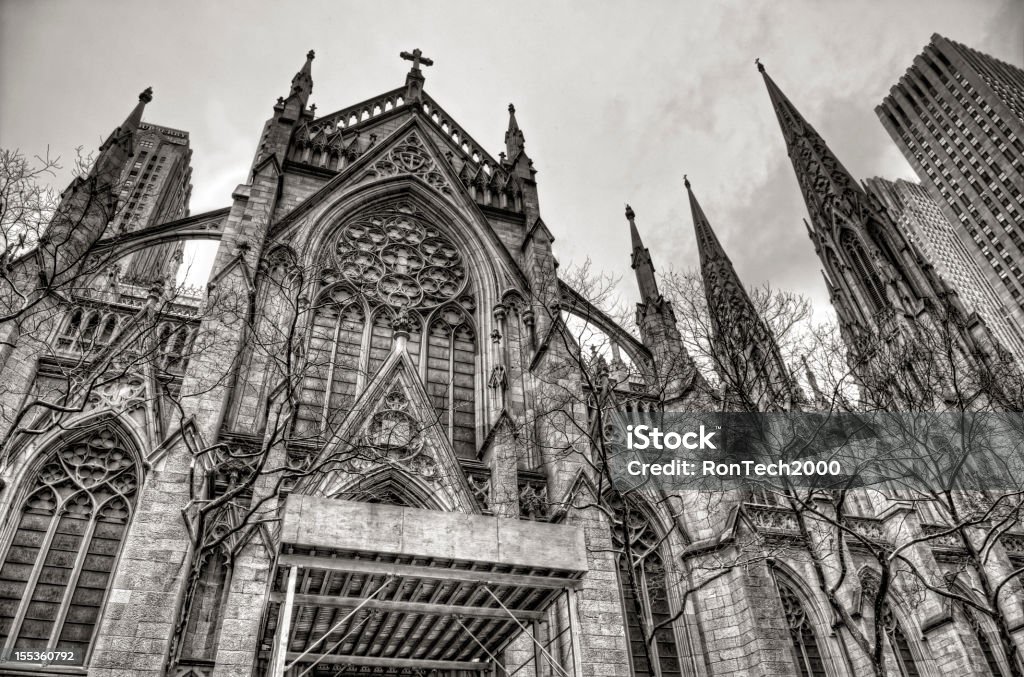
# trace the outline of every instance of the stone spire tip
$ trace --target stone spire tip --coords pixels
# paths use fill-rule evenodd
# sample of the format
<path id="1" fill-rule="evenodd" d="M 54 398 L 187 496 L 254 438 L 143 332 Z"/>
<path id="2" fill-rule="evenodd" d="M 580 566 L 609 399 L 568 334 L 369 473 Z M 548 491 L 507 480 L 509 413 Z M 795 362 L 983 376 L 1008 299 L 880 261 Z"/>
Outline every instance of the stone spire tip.
<path id="1" fill-rule="evenodd" d="M 759 58 L 755 58 L 754 62 L 759 72 L 764 73 L 765 73 L 765 68 L 763 64 L 761 62 Z"/>
<path id="2" fill-rule="evenodd" d="M 691 187 L 690 181 L 688 179 L 688 175 L 684 175 L 684 184 L 685 188 L 689 190 Z"/>
<path id="3" fill-rule="evenodd" d="M 147 104 L 151 102 L 153 98 L 153 87 L 148 87 L 140 93 L 139 97 L 139 101 Z"/>
<path id="4" fill-rule="evenodd" d="M 635 220 L 635 214 L 628 202 L 625 206 L 625 215 L 628 221 L 631 223 Z"/>
<path id="5" fill-rule="evenodd" d="M 311 49 L 312 50 L 309 50 L 306 56 L 306 57 L 308 61 L 312 61 L 315 57 L 315 51 Z"/>

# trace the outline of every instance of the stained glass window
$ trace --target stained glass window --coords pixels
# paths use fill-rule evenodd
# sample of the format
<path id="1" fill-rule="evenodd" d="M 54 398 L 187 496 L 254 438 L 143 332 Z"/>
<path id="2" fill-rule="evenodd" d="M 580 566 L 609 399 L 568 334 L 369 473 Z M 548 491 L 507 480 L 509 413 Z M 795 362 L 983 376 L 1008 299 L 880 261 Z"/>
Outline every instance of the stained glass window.
<path id="1" fill-rule="evenodd" d="M 16 530 L 4 554 L 0 575 L 0 638 L 6 646 L 26 650 L 73 651 L 79 665 L 84 661 L 128 526 L 139 483 L 138 467 L 123 436 L 110 424 L 101 424 L 73 441 L 62 445 L 50 454 L 32 479 L 32 486 L 19 511 Z"/>

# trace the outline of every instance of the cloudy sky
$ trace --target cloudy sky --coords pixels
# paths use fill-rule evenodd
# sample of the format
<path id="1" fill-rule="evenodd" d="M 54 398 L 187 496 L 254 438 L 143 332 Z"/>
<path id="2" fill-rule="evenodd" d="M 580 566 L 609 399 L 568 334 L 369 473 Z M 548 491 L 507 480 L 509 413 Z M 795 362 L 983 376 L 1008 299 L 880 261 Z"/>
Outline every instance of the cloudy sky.
<path id="1" fill-rule="evenodd" d="M 659 269 L 694 267 L 698 260 L 681 176 L 686 173 L 746 284 L 766 283 L 810 295 L 819 307 L 828 305 L 816 258 L 800 222 L 805 213 L 777 124 L 752 59 L 760 57 L 775 79 L 857 176 L 915 177 L 873 114 L 876 105 L 935 31 L 1014 63 L 1024 63 L 1024 0 L 740 0 L 733 2 L 348 2 L 149 2 L 0 0 L 0 143 L 31 155 L 49 152 L 71 159 L 77 146 L 93 149 L 128 112 L 144 86 L 156 89 L 146 119 L 191 132 L 194 173 L 193 213 L 228 205 L 233 187 L 245 180 L 261 127 L 310 48 L 316 49 L 313 101 L 324 114 L 401 85 L 408 67 L 397 52 L 419 47 L 437 64 L 426 70 L 426 90 L 495 156 L 502 149 L 508 103 L 513 101 L 538 173 L 542 213 L 556 237 L 556 254 L 564 266 L 592 258 L 596 269 L 623 277 L 622 292 L 629 302 L 637 296 L 628 265 L 629 234 L 621 212 L 629 201 Z"/>

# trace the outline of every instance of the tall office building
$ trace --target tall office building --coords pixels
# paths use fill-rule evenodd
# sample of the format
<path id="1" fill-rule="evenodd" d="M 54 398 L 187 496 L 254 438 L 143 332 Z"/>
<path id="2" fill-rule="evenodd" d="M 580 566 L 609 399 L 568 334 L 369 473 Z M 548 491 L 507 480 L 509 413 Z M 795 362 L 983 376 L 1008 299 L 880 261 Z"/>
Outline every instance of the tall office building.
<path id="1" fill-rule="evenodd" d="M 128 158 L 122 178 L 120 194 L 121 208 L 110 226 L 112 233 L 131 232 L 187 216 L 191 188 L 191 154 L 188 132 L 144 122 L 140 125 L 133 155 Z M 131 254 L 121 260 L 121 279 L 128 283 L 148 285 L 172 275 L 179 260 L 180 242 L 154 246 Z"/>
<path id="2" fill-rule="evenodd" d="M 1005 348 L 1013 352 L 1018 361 L 1024 360 L 1024 337 L 1012 319 L 1008 310 L 971 256 L 966 246 L 957 236 L 954 227 L 942 212 L 941 208 L 922 185 L 904 180 L 891 181 L 881 178 L 872 178 L 865 182 L 869 192 L 876 196 L 889 212 L 896 225 L 906 237 L 913 241 L 944 280 L 956 290 L 967 309 L 976 313 L 982 318 Z"/>
<path id="3" fill-rule="evenodd" d="M 1019 327 L 1024 327 L 1024 70 L 936 34 L 875 112 L 941 208 Z"/>

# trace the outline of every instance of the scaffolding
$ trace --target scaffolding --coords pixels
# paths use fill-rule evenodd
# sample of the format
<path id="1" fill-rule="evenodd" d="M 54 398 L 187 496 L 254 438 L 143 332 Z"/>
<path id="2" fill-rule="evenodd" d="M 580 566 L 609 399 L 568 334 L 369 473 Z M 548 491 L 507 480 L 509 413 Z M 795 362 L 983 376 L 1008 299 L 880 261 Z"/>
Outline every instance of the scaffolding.
<path id="1" fill-rule="evenodd" d="M 587 567 L 582 530 L 569 526 L 291 495 L 286 502 L 268 612 L 262 627 L 261 673 L 275 677 L 311 677 L 325 673 L 369 672 L 375 675 L 411 675 L 441 672 L 511 677 L 532 664 L 538 676 L 571 677 L 580 674 L 575 592 Z M 519 646 L 533 646 L 532 656 L 515 667 L 504 664 L 505 649 L 522 636 Z M 549 638 L 548 626 L 553 617 L 560 630 Z"/>

